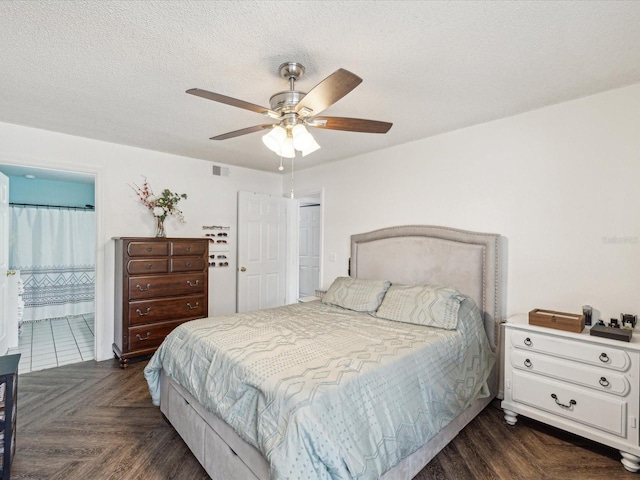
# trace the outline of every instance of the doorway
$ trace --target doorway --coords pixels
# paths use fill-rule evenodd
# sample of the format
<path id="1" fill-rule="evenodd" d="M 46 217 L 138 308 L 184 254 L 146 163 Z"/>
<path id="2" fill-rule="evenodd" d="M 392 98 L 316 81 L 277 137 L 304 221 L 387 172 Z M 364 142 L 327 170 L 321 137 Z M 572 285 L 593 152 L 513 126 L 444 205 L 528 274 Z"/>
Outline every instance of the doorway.
<path id="1" fill-rule="evenodd" d="M 302 299 L 306 297 L 314 297 L 321 284 L 321 259 L 322 219 L 322 192 L 317 192 L 297 197 L 299 201 L 299 273 L 298 298 Z"/>
<path id="2" fill-rule="evenodd" d="M 28 166 L 0 165 L 0 170 L 9 177 L 9 194 L 11 207 L 10 236 L 10 265 L 18 274 L 18 296 L 12 300 L 19 303 L 17 338 L 8 353 L 22 353 L 19 369 L 22 373 L 95 359 L 95 259 L 96 228 L 95 215 L 95 176 L 91 174 L 43 169 Z"/>

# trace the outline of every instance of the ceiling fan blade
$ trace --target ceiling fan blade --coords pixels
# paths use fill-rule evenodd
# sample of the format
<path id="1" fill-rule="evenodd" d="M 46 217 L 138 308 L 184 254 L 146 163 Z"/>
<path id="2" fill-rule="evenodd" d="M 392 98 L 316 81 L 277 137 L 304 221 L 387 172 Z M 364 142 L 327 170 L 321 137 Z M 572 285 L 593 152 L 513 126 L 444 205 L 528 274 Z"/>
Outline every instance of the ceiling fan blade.
<path id="1" fill-rule="evenodd" d="M 335 72 L 323 80 L 304 96 L 302 100 L 296 105 L 295 110 L 300 116 L 305 117 L 316 115 L 330 106 L 339 100 L 351 91 L 362 82 L 362 79 L 356 75 L 344 69 L 340 69 Z"/>
<path id="2" fill-rule="evenodd" d="M 205 90 L 196 88 L 185 91 L 187 93 L 207 99 L 244 109 L 265 115 L 268 115 L 274 118 L 280 118 L 279 114 L 267 108 L 237 99 Z"/>
<path id="3" fill-rule="evenodd" d="M 363 119 L 339 117 L 315 117 L 307 123 L 310 126 L 319 128 L 367 133 L 387 133 L 393 124 L 388 122 Z"/>
<path id="4" fill-rule="evenodd" d="M 212 140 L 223 140 L 239 136 L 256 132 L 273 127 L 273 124 L 262 124 L 230 132 L 213 137 L 209 138 Z"/>

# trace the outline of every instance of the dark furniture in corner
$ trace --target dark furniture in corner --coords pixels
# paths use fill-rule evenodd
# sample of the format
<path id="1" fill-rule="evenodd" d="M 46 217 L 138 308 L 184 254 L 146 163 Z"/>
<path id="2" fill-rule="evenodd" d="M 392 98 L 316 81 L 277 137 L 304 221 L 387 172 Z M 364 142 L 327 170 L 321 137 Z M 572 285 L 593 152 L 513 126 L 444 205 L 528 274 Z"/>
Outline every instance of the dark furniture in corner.
<path id="1" fill-rule="evenodd" d="M 1 476 L 2 480 L 6 480 L 10 479 L 10 474 L 11 464 L 15 454 L 16 442 L 17 394 L 18 372 L 18 366 L 21 354 L 15 354 L 0 357 L 0 438 Z"/>

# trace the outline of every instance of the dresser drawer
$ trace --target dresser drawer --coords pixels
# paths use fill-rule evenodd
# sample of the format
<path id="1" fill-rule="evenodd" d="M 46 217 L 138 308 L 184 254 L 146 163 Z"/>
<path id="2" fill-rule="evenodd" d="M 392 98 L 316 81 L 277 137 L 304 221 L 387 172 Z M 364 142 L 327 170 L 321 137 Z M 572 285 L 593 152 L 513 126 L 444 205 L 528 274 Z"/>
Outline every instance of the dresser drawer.
<path id="1" fill-rule="evenodd" d="M 127 263 L 127 271 L 130 275 L 158 273 L 168 273 L 169 269 L 169 262 L 167 258 L 158 259 L 148 258 L 147 259 L 133 260 L 129 260 Z"/>
<path id="2" fill-rule="evenodd" d="M 172 257 L 171 260 L 171 272 L 199 271 L 204 270 L 208 265 L 204 258 L 198 257 Z"/>
<path id="3" fill-rule="evenodd" d="M 175 256 L 190 256 L 201 256 L 205 254 L 208 250 L 208 244 L 201 242 L 193 242 L 173 241 L 172 244 L 171 254 Z"/>
<path id="4" fill-rule="evenodd" d="M 564 384 L 560 382 L 540 376 L 528 374 L 526 372 L 514 371 L 512 376 L 513 386 L 513 400 L 556 415 L 620 437 L 626 437 L 626 425 L 627 403 L 623 400 L 611 395 L 603 395 L 587 389 Z"/>
<path id="5" fill-rule="evenodd" d="M 627 395 L 630 390 L 630 385 L 628 380 L 623 374 L 609 370 L 596 368 L 592 366 L 564 360 L 550 356 L 518 349 L 512 349 L 510 357 L 511 365 L 517 369 L 554 378 L 588 387 L 604 393 L 609 393 L 621 396 Z"/>
<path id="6" fill-rule="evenodd" d="M 181 320 L 179 321 L 174 321 L 134 327 L 129 328 L 129 349 L 130 351 L 142 349 L 154 348 L 159 346 L 167 335 L 180 324 L 185 322 L 185 320 Z"/>
<path id="7" fill-rule="evenodd" d="M 128 243 L 127 248 L 127 254 L 131 257 L 165 256 L 169 255 L 169 241 L 149 242 L 143 242 L 145 241 L 137 242 L 133 241 Z"/>
<path id="8" fill-rule="evenodd" d="M 193 273 L 191 274 L 185 274 L 166 276 L 138 276 L 129 278 L 129 299 L 134 300 L 173 296 L 199 294 L 204 293 L 204 289 L 206 282 L 205 273 Z"/>
<path id="9" fill-rule="evenodd" d="M 190 296 L 166 299 L 150 300 L 133 301 L 129 303 L 129 324 L 132 325 L 155 323 L 173 319 L 191 319 L 205 317 L 205 299 L 203 294 L 198 296 Z"/>
<path id="10" fill-rule="evenodd" d="M 510 335 L 511 343 L 514 347 L 527 351 L 535 351 L 573 360 L 584 362 L 602 367 L 624 371 L 630 366 L 630 358 L 626 351 L 607 345 L 600 345 L 592 343 L 567 341 L 566 338 L 521 331 L 517 330 Z"/>

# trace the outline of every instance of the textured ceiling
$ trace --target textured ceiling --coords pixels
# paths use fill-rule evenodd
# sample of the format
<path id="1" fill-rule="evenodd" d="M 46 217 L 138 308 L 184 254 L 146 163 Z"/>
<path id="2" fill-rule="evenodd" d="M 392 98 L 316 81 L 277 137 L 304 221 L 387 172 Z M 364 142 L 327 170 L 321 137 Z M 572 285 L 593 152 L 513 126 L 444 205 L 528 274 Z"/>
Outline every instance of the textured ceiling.
<path id="1" fill-rule="evenodd" d="M 209 137 L 265 122 L 261 115 L 186 94 L 186 89 L 198 87 L 268 107 L 270 95 L 289 88 L 276 71 L 282 62 L 295 61 L 306 66 L 306 75 L 295 86 L 305 92 L 340 67 L 363 77 L 363 83 L 322 114 L 389 121 L 395 124 L 387 135 L 311 130 L 323 149 L 296 161 L 296 169 L 372 151 L 618 87 L 640 82 L 640 1 L 543 2 L 331 1 L 52 1 L 1 1 L 0 6 L 0 121 L 274 172 L 280 160 L 262 144 L 260 132 L 224 141 L 209 141 Z"/>

